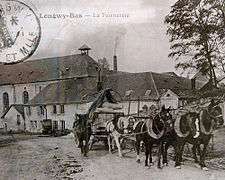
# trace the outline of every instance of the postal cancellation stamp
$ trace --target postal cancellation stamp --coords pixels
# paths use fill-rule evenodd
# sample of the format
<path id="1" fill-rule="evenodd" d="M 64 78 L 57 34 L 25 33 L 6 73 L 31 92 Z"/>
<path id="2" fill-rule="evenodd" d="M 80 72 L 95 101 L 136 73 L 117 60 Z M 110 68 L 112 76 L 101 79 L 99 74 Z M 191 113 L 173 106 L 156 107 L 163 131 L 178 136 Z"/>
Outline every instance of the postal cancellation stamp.
<path id="1" fill-rule="evenodd" d="M 8 64 L 20 62 L 26 59 L 32 55 L 37 48 L 40 41 L 41 33 L 40 23 L 38 18 L 35 12 L 27 5 L 21 2 L 14 0 L 13 1 L 9 0 L 1 0 L 0 3 L 0 63 Z"/>

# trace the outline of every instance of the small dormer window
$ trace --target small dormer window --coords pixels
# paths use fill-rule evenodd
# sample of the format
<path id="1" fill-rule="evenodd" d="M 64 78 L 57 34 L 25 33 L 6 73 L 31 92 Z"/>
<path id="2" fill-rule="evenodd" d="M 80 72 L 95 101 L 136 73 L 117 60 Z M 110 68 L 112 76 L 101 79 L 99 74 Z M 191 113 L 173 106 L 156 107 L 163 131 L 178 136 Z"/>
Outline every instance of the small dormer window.
<path id="1" fill-rule="evenodd" d="M 146 90 L 145 95 L 146 96 L 150 96 L 151 94 L 151 90 Z"/>
<path id="2" fill-rule="evenodd" d="M 133 92 L 133 90 L 127 90 L 125 94 L 126 97 L 132 96 L 131 95 Z"/>

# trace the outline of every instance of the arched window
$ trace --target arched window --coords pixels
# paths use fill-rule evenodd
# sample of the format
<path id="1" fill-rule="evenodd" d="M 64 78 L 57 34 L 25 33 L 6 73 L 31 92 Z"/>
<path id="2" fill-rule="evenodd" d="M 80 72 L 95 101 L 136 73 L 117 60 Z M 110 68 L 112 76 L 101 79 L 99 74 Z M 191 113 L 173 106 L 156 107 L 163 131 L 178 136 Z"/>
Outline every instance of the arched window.
<path id="1" fill-rule="evenodd" d="M 6 111 L 9 107 L 9 97 L 7 92 L 4 92 L 3 95 L 3 111 Z"/>
<path id="2" fill-rule="evenodd" d="M 24 91 L 23 94 L 23 104 L 26 104 L 29 100 L 29 95 L 27 91 Z"/>

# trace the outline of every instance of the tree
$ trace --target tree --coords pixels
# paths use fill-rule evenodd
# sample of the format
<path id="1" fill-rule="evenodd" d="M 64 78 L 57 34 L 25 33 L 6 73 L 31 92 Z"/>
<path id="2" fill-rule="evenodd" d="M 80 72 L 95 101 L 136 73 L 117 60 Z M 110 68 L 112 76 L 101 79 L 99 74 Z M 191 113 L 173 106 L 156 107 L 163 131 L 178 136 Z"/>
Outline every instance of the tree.
<path id="1" fill-rule="evenodd" d="M 109 64 L 108 60 L 104 57 L 103 59 L 98 59 L 98 63 L 100 64 L 102 68 L 109 70 Z"/>
<path id="2" fill-rule="evenodd" d="M 205 75 L 208 74 L 212 83 L 216 86 L 219 81 L 217 78 L 218 75 L 224 78 L 225 76 L 225 51 L 224 53 L 225 43 L 224 37 L 225 33 L 225 4 L 224 0 L 178 0 L 171 8 L 170 12 L 165 18 L 165 23 L 167 26 L 167 33 L 169 36 L 171 45 L 170 49 L 172 50 L 168 57 L 176 58 L 174 59 L 179 61 L 175 67 L 185 70 L 192 68 L 199 70 Z"/>

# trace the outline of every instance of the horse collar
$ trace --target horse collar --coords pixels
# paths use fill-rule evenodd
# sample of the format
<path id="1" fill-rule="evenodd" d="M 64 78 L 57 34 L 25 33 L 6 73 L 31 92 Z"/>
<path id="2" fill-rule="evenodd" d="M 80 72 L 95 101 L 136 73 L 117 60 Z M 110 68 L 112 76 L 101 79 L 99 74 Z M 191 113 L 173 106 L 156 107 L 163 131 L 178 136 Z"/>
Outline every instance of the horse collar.
<path id="1" fill-rule="evenodd" d="M 161 121 L 164 125 L 164 120 L 163 122 L 162 118 L 160 114 L 161 114 L 160 112 L 158 116 L 159 116 L 160 123 Z"/>
<path id="2" fill-rule="evenodd" d="M 209 108 L 210 107 L 206 108 L 206 110 L 208 114 L 212 119 L 217 120 L 218 116 L 219 117 L 223 115 L 214 116 L 209 112 Z"/>

